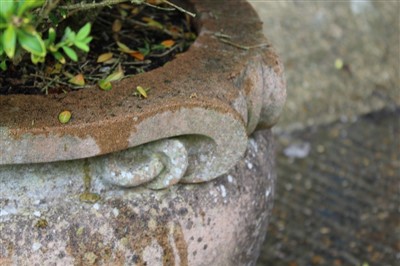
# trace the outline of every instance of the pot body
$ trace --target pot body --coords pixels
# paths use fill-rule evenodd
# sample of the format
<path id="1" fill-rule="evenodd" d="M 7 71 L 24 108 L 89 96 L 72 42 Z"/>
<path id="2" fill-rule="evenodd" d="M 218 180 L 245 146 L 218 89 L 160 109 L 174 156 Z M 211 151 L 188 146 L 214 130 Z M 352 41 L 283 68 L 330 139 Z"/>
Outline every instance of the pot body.
<path id="1" fill-rule="evenodd" d="M 0 265 L 253 265 L 257 257 L 271 209 L 275 178 L 273 144 L 270 128 L 276 123 L 283 107 L 286 95 L 282 63 L 261 32 L 261 23 L 256 13 L 246 1 L 189 0 L 178 2 L 197 13 L 198 37 L 190 49 L 162 67 L 115 83 L 111 91 L 105 92 L 93 87 L 64 95 L 31 96 L 25 95 L 0 95 Z M 145 100 L 135 97 L 133 93 L 137 85 L 154 88 Z M 72 110 L 72 119 L 67 125 L 60 125 L 56 115 L 62 110 Z"/>
<path id="2" fill-rule="evenodd" d="M 271 209 L 275 181 L 273 143 L 270 130 L 256 132 L 249 140 L 245 157 L 228 173 L 212 181 L 200 184 L 180 184 L 164 190 L 155 191 L 146 188 L 122 189 L 106 182 L 96 175 L 91 163 L 84 160 L 28 165 L 8 165 L 0 167 L 0 207 L 0 265 L 254 265 L 267 228 L 267 222 Z M 88 192 L 99 196 L 88 199 L 81 196 Z M 90 177 L 90 189 L 86 188 Z"/>

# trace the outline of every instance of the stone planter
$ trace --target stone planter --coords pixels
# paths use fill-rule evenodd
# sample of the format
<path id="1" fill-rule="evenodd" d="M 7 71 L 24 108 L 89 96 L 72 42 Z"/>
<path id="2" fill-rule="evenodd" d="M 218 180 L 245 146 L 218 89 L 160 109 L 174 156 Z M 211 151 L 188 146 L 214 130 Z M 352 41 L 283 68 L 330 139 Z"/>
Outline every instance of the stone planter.
<path id="1" fill-rule="evenodd" d="M 254 265 L 265 232 L 268 215 L 271 208 L 275 176 L 273 161 L 273 147 L 270 129 L 277 121 L 285 99 L 285 87 L 281 63 L 261 33 L 261 24 L 254 10 L 244 1 L 218 1 L 190 0 L 185 3 L 198 14 L 197 24 L 199 37 L 188 51 L 161 68 L 120 81 L 109 93 L 93 88 L 63 95 L 39 96 L 0 96 L 0 265 Z M 66 125 L 59 124 L 56 114 L 66 109 L 72 111 L 73 119 Z M 148 98 L 141 99 L 133 95 L 137 85 L 153 88 Z M 245 44 L 251 49 L 242 49 Z M 255 129 L 264 129 L 253 134 Z"/>

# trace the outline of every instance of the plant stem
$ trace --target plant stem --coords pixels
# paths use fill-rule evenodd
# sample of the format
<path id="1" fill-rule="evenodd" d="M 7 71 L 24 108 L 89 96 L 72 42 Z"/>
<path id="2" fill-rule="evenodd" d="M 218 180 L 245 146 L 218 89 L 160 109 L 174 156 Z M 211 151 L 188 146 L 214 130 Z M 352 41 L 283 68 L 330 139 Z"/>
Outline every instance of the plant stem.
<path id="1" fill-rule="evenodd" d="M 82 3 L 69 5 L 59 6 L 62 8 L 66 10 L 73 10 L 77 9 L 81 10 L 85 10 L 102 7 L 109 6 L 125 2 L 130 2 L 136 4 L 143 4 L 145 0 L 105 0 L 99 3 L 94 2 L 92 3 Z"/>
<path id="2" fill-rule="evenodd" d="M 270 46 L 268 43 L 264 43 L 248 46 L 239 44 L 228 40 L 223 38 L 218 38 L 218 40 L 222 42 L 230 45 L 243 50 L 248 50 L 258 48 L 268 47 L 267 48 Z"/>
<path id="3" fill-rule="evenodd" d="M 74 10 L 78 9 L 81 10 L 85 10 L 102 7 L 109 6 L 125 2 L 130 2 L 134 4 L 140 5 L 141 4 L 145 4 L 149 6 L 154 7 L 161 9 L 163 9 L 164 8 L 157 7 L 149 4 L 144 1 L 146 0 L 103 0 L 102 2 L 96 3 L 97 2 L 89 3 L 82 3 L 82 2 L 78 4 L 66 5 L 60 7 L 66 10 Z M 195 14 L 184 9 L 172 3 L 167 0 L 162 0 L 162 2 L 180 11 L 193 17 L 197 16 Z"/>
<path id="4" fill-rule="evenodd" d="M 169 8 L 161 7 L 151 4 L 150 4 L 146 2 L 143 3 L 143 4 L 150 7 L 161 10 L 168 11 L 173 11 L 176 9 L 174 8 Z"/>
<path id="5" fill-rule="evenodd" d="M 270 44 L 266 43 L 262 43 L 254 45 L 248 46 L 236 43 L 232 41 L 231 40 L 231 36 L 225 34 L 219 33 L 215 33 L 214 36 L 217 37 L 218 40 L 222 42 L 230 45 L 243 50 L 248 50 L 257 48 L 270 47 Z"/>
<path id="6" fill-rule="evenodd" d="M 178 10 L 191 16 L 194 17 L 197 15 L 184 9 L 172 3 L 167 0 L 163 0 L 163 2 L 177 9 Z"/>

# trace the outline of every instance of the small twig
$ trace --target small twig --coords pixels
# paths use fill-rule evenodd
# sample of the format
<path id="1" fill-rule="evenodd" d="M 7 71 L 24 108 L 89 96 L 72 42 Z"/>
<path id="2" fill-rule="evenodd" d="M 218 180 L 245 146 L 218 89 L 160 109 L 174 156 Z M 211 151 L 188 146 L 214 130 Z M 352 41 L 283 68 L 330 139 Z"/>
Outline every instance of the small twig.
<path id="1" fill-rule="evenodd" d="M 175 8 L 180 11 L 193 17 L 194 17 L 196 16 L 197 15 L 184 9 L 172 3 L 167 0 L 163 0 L 163 2 Z"/>
<path id="2" fill-rule="evenodd" d="M 219 37 L 217 38 L 231 39 L 231 36 L 229 35 L 218 32 L 217 32 L 213 34 L 215 35 L 213 36 Z"/>
<path id="3" fill-rule="evenodd" d="M 266 43 L 259 44 L 250 46 L 247 46 L 235 43 L 231 41 L 225 39 L 219 38 L 220 41 L 224 43 L 228 44 L 240 49 L 244 50 L 248 50 L 256 48 L 267 47 L 271 46 L 270 45 Z"/>
<path id="4" fill-rule="evenodd" d="M 59 80 L 56 78 L 47 77 L 39 74 L 31 74 L 31 76 L 37 77 L 42 79 L 43 80 L 47 80 L 51 82 L 52 81 L 58 84 L 65 85 L 71 85 L 67 83 Z"/>
<path id="5" fill-rule="evenodd" d="M 47 18 L 50 12 L 57 7 L 57 6 L 60 1 L 61 0 L 53 0 L 55 1 L 46 0 L 42 7 L 41 8 L 39 12 L 38 21 L 36 22 L 36 26 L 41 24 L 44 18 Z"/>
<path id="6" fill-rule="evenodd" d="M 31 76 L 37 77 L 43 80 L 47 80 L 50 82 L 46 84 L 45 88 L 42 89 L 45 90 L 47 95 L 47 90 L 49 86 L 55 83 L 55 84 L 67 86 L 74 89 L 80 89 L 93 87 L 91 85 L 77 86 L 73 86 L 70 83 L 59 80 L 59 76 L 53 78 L 44 76 L 39 74 L 31 74 Z"/>
<path id="7" fill-rule="evenodd" d="M 40 90 L 45 91 L 46 96 L 48 93 L 48 88 L 55 83 L 58 84 L 70 86 L 70 84 L 60 81 L 56 78 L 51 78 L 38 74 L 31 74 L 33 77 L 42 79 L 43 81 L 47 80 L 48 81 L 44 87 Z"/>
<path id="8" fill-rule="evenodd" d="M 240 44 L 230 41 L 231 37 L 231 36 L 225 34 L 219 33 L 215 33 L 214 36 L 218 38 L 218 40 L 222 42 L 230 45 L 243 50 L 248 50 L 257 48 L 268 47 L 266 48 L 270 47 L 270 44 L 266 43 L 264 43 L 248 46 Z"/>
<path id="9" fill-rule="evenodd" d="M 164 57 L 165 56 L 169 54 L 179 47 L 181 45 L 176 45 L 171 48 L 160 54 L 150 54 L 149 57 L 158 58 Z"/>
<path id="10" fill-rule="evenodd" d="M 127 61 L 128 62 L 122 62 L 122 65 L 128 65 L 126 66 L 133 65 L 145 65 L 153 63 L 150 61 L 152 60 L 146 60 L 142 61 L 135 61 L 131 62 Z"/>
<path id="11" fill-rule="evenodd" d="M 86 67 L 87 64 L 88 66 L 89 60 L 87 60 L 81 65 L 79 65 L 79 70 L 82 71 L 83 71 L 83 68 Z"/>
<path id="12" fill-rule="evenodd" d="M 159 7 L 150 4 L 145 2 L 145 0 L 105 0 L 99 3 L 94 2 L 90 3 L 82 3 L 82 2 L 78 4 L 66 5 L 60 6 L 60 8 L 62 8 L 66 10 L 74 10 L 78 9 L 81 10 L 85 10 L 102 7 L 109 6 L 125 2 L 130 2 L 137 5 L 144 4 L 155 8 L 162 9 L 170 11 L 171 9 Z M 193 13 L 188 11 L 183 8 L 172 3 L 167 0 L 163 0 L 163 4 L 164 3 L 171 6 L 176 9 L 193 17 L 197 16 Z"/>
<path id="13" fill-rule="evenodd" d="M 161 10 L 166 11 L 173 11 L 177 8 L 167 8 L 154 5 L 150 4 L 151 3 L 144 2 L 143 4 L 150 7 Z"/>
<path id="14" fill-rule="evenodd" d="M 136 4 L 143 4 L 145 0 L 105 0 L 103 1 L 98 3 L 94 2 L 90 3 L 83 3 L 68 5 L 60 6 L 60 8 L 62 8 L 66 10 L 72 10 L 79 9 L 80 11 L 82 10 L 86 10 L 96 8 L 109 6 L 125 2 L 130 2 Z"/>
<path id="15" fill-rule="evenodd" d="M 96 82 L 102 79 L 103 77 L 103 75 L 93 75 L 91 76 L 84 77 L 88 80 L 93 81 L 95 81 Z"/>
<path id="16" fill-rule="evenodd" d="M 181 36 L 181 34 L 175 34 L 163 27 L 164 28 L 160 28 L 150 25 L 149 25 L 146 23 L 141 22 L 130 18 L 126 18 L 125 21 L 133 25 L 135 25 L 151 29 L 164 32 L 166 34 L 172 37 L 179 36 Z"/>

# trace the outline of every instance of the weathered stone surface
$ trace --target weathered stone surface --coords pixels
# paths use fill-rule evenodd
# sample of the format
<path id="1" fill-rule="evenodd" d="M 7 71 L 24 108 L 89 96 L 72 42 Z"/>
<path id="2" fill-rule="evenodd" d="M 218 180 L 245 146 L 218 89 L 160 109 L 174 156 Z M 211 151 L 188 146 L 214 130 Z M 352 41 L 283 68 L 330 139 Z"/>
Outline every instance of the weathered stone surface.
<path id="1" fill-rule="evenodd" d="M 288 87 L 288 97 L 285 110 L 278 126 L 280 130 L 290 131 L 316 125 L 331 123 L 340 118 L 350 120 L 361 115 L 376 111 L 388 106 L 400 106 L 400 93 L 399 82 L 400 64 L 399 57 L 400 51 L 399 40 L 400 32 L 399 19 L 400 1 L 394 1 L 353 0 L 345 1 L 306 1 L 288 0 L 286 1 L 249 1 L 257 11 L 263 22 L 263 32 L 270 40 L 279 53 L 284 64 Z M 339 69 L 335 67 L 335 60 L 342 60 L 343 66 Z"/>
<path id="2" fill-rule="evenodd" d="M 91 88 L 64 95 L 36 96 L 0 96 L 0 265 L 25 264 L 93 265 L 251 265 L 255 263 L 259 247 L 264 236 L 271 207 L 275 179 L 272 142 L 269 130 L 250 136 L 255 129 L 272 127 L 278 119 L 286 96 L 282 65 L 261 32 L 261 24 L 255 12 L 245 0 L 232 2 L 189 0 L 198 15 L 199 36 L 191 48 L 163 67 L 116 83 L 112 91 L 106 92 Z M 140 99 L 132 94 L 137 85 L 153 88 L 147 99 Z M 67 125 L 60 125 L 57 118 L 59 110 L 72 110 L 72 119 Z M 220 32 L 229 37 L 230 43 L 258 47 L 250 49 L 240 49 L 218 39 Z"/>
<path id="3" fill-rule="evenodd" d="M 89 161 L 93 169 L 95 169 L 96 173 L 104 179 L 115 185 L 127 188 L 137 186 L 146 182 L 147 187 L 155 189 L 160 189 L 168 187 L 179 182 L 185 173 L 188 165 L 188 154 L 183 143 L 177 140 L 171 139 L 166 139 L 143 145 L 120 152 L 115 153 L 99 158 L 94 158 Z"/>
<path id="4" fill-rule="evenodd" d="M 177 185 L 165 190 L 155 191 L 144 188 L 122 189 L 111 184 L 96 174 L 93 168 L 92 159 L 29 165 L 8 165 L 0 167 L 0 254 L 0 265 L 24 265 L 29 261 L 30 266 L 36 263 L 43 265 L 143 265 L 146 261 L 148 265 L 253 265 L 265 234 L 267 219 L 271 208 L 275 179 L 272 137 L 270 131 L 260 131 L 249 140 L 246 155 L 233 170 L 227 174 L 207 183 L 190 185 Z M 82 202 L 82 196 L 85 192 L 99 195 L 91 202 Z"/>
<path id="5" fill-rule="evenodd" d="M 198 14 L 197 25 L 199 32 L 198 38 L 189 50 L 164 66 L 149 72 L 122 80 L 113 86 L 113 90 L 109 92 L 102 91 L 95 87 L 62 95 L 0 95 L 0 164 L 33 163 L 79 159 L 115 152 L 161 139 L 184 135 L 204 135 L 216 143 L 211 175 L 216 176 L 228 170 L 235 163 L 225 163 L 237 160 L 243 153 L 247 137 L 258 125 L 263 128 L 268 128 L 275 124 L 281 112 L 286 95 L 282 66 L 275 52 L 268 44 L 261 31 L 262 27 L 256 13 L 246 1 L 236 1 L 228 5 L 223 1 L 209 1 L 191 0 L 189 2 Z M 137 85 L 153 88 L 148 98 L 142 99 L 135 97 L 133 93 Z M 217 36 L 222 32 L 234 43 L 257 47 L 249 50 L 244 50 L 220 41 Z M 58 121 L 57 116 L 60 110 L 71 110 L 73 119 L 67 124 L 62 126 Z M 198 181 L 209 180 L 208 173 L 199 178 L 203 170 L 195 170 Z M 232 157 L 225 159 L 226 154 Z"/>

